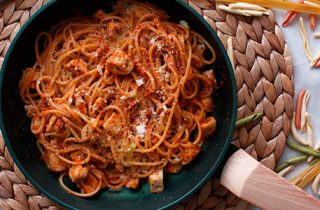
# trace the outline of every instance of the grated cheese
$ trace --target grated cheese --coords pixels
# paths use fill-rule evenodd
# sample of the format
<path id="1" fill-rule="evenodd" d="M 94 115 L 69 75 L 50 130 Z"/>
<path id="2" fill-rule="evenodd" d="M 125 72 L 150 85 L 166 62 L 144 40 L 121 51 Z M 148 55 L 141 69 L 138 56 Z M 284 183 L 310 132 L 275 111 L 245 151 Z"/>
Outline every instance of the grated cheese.
<path id="1" fill-rule="evenodd" d="M 178 23 L 180 23 L 180 25 L 184 26 L 184 27 L 189 29 L 189 25 L 187 21 L 183 20 L 182 20 Z"/>
<path id="2" fill-rule="evenodd" d="M 95 124 L 96 120 L 95 118 L 90 118 L 90 122 L 93 124 Z"/>
<path id="3" fill-rule="evenodd" d="M 146 129 L 144 124 L 139 124 L 141 125 L 136 126 L 136 131 L 138 135 L 143 136 L 145 135 Z"/>
<path id="4" fill-rule="evenodd" d="M 162 74 L 163 73 L 164 73 L 166 68 L 166 64 L 164 64 L 164 65 L 159 67 L 158 70 L 158 72 Z"/>
<path id="5" fill-rule="evenodd" d="M 170 72 L 166 72 L 164 76 L 164 80 L 167 82 L 171 81 L 170 80 L 170 76 L 171 76 Z"/>
<path id="6" fill-rule="evenodd" d="M 102 67 L 99 63 L 97 66 L 97 69 L 100 75 L 103 75 Z"/>
<path id="7" fill-rule="evenodd" d="M 151 44 L 154 44 L 156 41 L 156 37 L 153 37 L 150 41 Z"/>
<path id="8" fill-rule="evenodd" d="M 157 49 L 160 50 L 163 48 L 163 44 L 159 42 L 158 44 L 157 42 Z"/>
<path id="9" fill-rule="evenodd" d="M 135 147 L 136 149 L 136 144 L 135 143 L 131 143 L 127 149 L 128 152 L 134 151 Z"/>
<path id="10" fill-rule="evenodd" d="M 167 106 L 164 104 L 163 106 L 163 110 L 166 111 L 168 110 Z"/>
<path id="11" fill-rule="evenodd" d="M 136 80 L 136 82 L 139 87 L 143 85 L 144 83 L 144 79 L 142 78 L 140 78 Z"/>
<path id="12" fill-rule="evenodd" d="M 128 98 L 125 96 L 121 96 L 120 99 L 122 101 L 126 100 Z"/>
<path id="13" fill-rule="evenodd" d="M 82 97 L 78 97 L 76 100 L 76 104 L 79 104 L 84 102 L 83 98 Z"/>

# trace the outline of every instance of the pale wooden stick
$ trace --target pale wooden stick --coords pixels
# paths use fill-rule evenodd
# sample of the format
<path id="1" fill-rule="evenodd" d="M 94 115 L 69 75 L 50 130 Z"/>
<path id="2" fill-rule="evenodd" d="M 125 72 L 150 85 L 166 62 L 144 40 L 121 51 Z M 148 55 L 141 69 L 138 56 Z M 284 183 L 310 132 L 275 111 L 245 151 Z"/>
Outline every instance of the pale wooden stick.
<path id="1" fill-rule="evenodd" d="M 300 209 L 316 210 L 320 210 L 320 202 L 304 191 L 278 175 L 257 161 L 243 150 L 237 150 L 227 161 L 223 169 L 220 180 L 221 184 L 223 185 L 236 195 L 261 208 L 267 210 L 279 209 L 284 210 L 302 210 Z"/>

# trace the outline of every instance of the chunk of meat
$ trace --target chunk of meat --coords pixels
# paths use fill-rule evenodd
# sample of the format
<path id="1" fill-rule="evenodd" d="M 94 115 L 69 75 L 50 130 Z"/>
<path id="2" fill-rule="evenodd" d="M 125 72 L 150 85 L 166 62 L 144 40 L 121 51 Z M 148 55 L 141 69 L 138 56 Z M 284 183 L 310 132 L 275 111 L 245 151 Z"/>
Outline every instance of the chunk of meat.
<path id="1" fill-rule="evenodd" d="M 215 79 L 214 74 L 212 69 L 209 70 L 205 71 L 202 73 L 202 74 L 207 77 L 211 80 L 214 81 Z"/>
<path id="2" fill-rule="evenodd" d="M 67 169 L 67 164 L 61 160 L 58 156 L 53 153 L 49 151 L 47 151 L 43 154 L 42 158 L 46 163 L 49 170 L 55 172 L 61 172 Z"/>
<path id="3" fill-rule="evenodd" d="M 195 51 L 199 53 L 196 53 L 202 55 L 205 53 L 206 47 L 204 43 L 203 42 L 199 42 L 195 47 Z"/>
<path id="4" fill-rule="evenodd" d="M 208 97 L 206 98 L 202 98 L 200 101 L 200 102 L 203 106 L 205 112 L 212 112 L 213 110 L 213 99 L 212 97 Z"/>
<path id="5" fill-rule="evenodd" d="M 36 116 L 32 119 L 31 128 L 32 133 L 37 134 L 43 129 L 42 118 L 40 116 Z"/>
<path id="6" fill-rule="evenodd" d="M 87 156 L 87 154 L 81 151 L 75 151 L 70 154 L 70 159 L 76 162 L 80 162 L 84 160 Z"/>
<path id="7" fill-rule="evenodd" d="M 90 173 L 89 173 L 87 177 L 76 184 L 79 184 L 81 187 L 81 192 L 84 193 L 89 193 L 94 191 L 97 187 L 99 183 L 98 179 L 95 176 Z"/>
<path id="8" fill-rule="evenodd" d="M 118 115 L 114 113 L 104 122 L 103 127 L 111 136 L 115 136 L 120 135 L 122 127 L 121 117 Z"/>
<path id="9" fill-rule="evenodd" d="M 82 59 L 74 59 L 72 60 L 65 65 L 65 67 L 68 71 L 69 70 L 82 74 L 87 72 L 88 71 L 86 62 Z"/>
<path id="10" fill-rule="evenodd" d="M 89 172 L 89 168 L 85 166 L 79 165 L 75 165 L 71 167 L 70 166 L 69 172 L 69 176 L 72 182 L 76 182 L 85 178 L 86 178 Z"/>
<path id="11" fill-rule="evenodd" d="M 153 193 L 159 193 L 163 191 L 164 190 L 163 179 L 163 171 L 162 169 L 160 170 L 155 172 L 149 176 L 150 192 Z"/>
<path id="12" fill-rule="evenodd" d="M 126 75 L 128 74 L 133 70 L 134 66 L 134 65 L 132 61 L 129 57 L 128 54 L 123 51 L 119 49 L 118 49 L 114 51 L 107 60 L 106 63 L 106 69 L 110 70 L 113 73 L 117 75 Z"/>
<path id="13" fill-rule="evenodd" d="M 94 103 L 92 107 L 93 111 L 99 111 L 99 112 L 103 110 L 103 109 L 106 105 L 106 100 L 104 98 L 100 97 L 94 102 Z"/>
<path id="14" fill-rule="evenodd" d="M 213 69 L 202 72 L 203 77 L 199 77 L 201 78 L 201 82 L 202 84 L 200 97 L 202 98 L 206 98 L 211 95 L 213 90 L 217 89 L 217 82 L 216 82 L 213 70 L 211 70 Z"/>
<path id="15" fill-rule="evenodd" d="M 180 163 L 176 164 L 168 163 L 165 168 L 165 172 L 175 174 L 179 172 L 182 168 L 182 164 Z"/>
<path id="16" fill-rule="evenodd" d="M 63 120 L 59 117 L 56 121 L 54 125 L 53 126 L 53 130 L 56 131 L 61 131 L 63 129 L 64 125 L 64 124 Z"/>
<path id="17" fill-rule="evenodd" d="M 193 50 L 193 52 L 198 56 L 193 56 L 191 61 L 193 65 L 197 68 L 202 68 L 205 64 L 202 59 L 202 58 L 205 53 L 206 47 L 204 43 L 200 42 L 196 44 Z"/>
<path id="18" fill-rule="evenodd" d="M 36 107 L 33 105 L 26 105 L 24 106 L 26 113 L 26 115 L 31 118 L 34 116 L 35 116 L 36 112 Z"/>
<path id="19" fill-rule="evenodd" d="M 202 74 L 208 78 L 208 82 L 214 87 L 215 90 L 217 87 L 217 82 L 215 78 L 213 70 L 212 69 L 210 70 L 204 71 Z"/>
<path id="20" fill-rule="evenodd" d="M 80 94 L 76 94 L 75 97 L 75 104 L 78 109 L 81 113 L 86 114 L 87 112 L 86 104 L 81 95 Z"/>
<path id="21" fill-rule="evenodd" d="M 51 141 L 50 139 L 50 144 L 53 148 L 58 149 L 62 149 L 62 143 L 61 145 L 62 140 L 58 137 L 54 137 Z"/>
<path id="22" fill-rule="evenodd" d="M 107 36 L 105 37 L 109 38 L 113 36 L 118 34 L 121 30 L 122 28 L 122 24 L 118 22 L 109 22 L 108 24 L 108 28 L 106 34 Z"/>
<path id="23" fill-rule="evenodd" d="M 27 81 L 30 82 L 30 86 L 28 86 L 32 89 L 35 89 L 36 87 L 36 83 L 40 76 L 40 73 L 36 71 L 33 70 L 33 68 L 27 68 L 27 69 L 23 71 L 22 78 L 20 82 L 20 85 L 24 84 L 25 87 L 27 85 Z M 20 88 L 22 88 L 21 86 Z"/>
<path id="24" fill-rule="evenodd" d="M 139 185 L 139 179 L 131 179 L 127 182 L 126 187 L 132 189 L 137 189 Z"/>
<path id="25" fill-rule="evenodd" d="M 81 130 L 81 139 L 89 139 L 92 135 L 93 137 L 93 128 L 89 125 L 88 124 L 84 126 Z"/>
<path id="26" fill-rule="evenodd" d="M 209 117 L 207 118 L 200 123 L 201 128 L 203 132 L 203 135 L 206 137 L 211 136 L 214 132 L 216 128 L 216 121 L 214 117 Z"/>
<path id="27" fill-rule="evenodd" d="M 200 146 L 197 145 L 192 143 L 193 142 L 188 142 L 184 149 L 184 152 L 182 156 L 182 164 L 185 165 L 192 161 L 197 155 L 200 151 Z"/>

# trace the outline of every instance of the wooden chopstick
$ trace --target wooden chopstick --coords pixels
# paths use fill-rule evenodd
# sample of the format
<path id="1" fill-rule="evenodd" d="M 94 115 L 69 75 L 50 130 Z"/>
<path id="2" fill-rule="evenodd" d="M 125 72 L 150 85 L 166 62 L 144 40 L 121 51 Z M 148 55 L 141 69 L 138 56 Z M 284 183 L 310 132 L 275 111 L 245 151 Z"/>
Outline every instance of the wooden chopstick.
<path id="1" fill-rule="evenodd" d="M 217 2 L 232 3 L 241 2 L 245 3 L 249 3 L 257 5 L 264 7 L 282 9 L 292 11 L 300 12 L 304 13 L 320 15 L 320 7 L 316 6 L 301 4 L 291 2 L 287 1 L 277 0 L 217 0 Z M 312 0 L 308 0 L 311 2 L 318 2 L 320 5 L 320 1 Z"/>

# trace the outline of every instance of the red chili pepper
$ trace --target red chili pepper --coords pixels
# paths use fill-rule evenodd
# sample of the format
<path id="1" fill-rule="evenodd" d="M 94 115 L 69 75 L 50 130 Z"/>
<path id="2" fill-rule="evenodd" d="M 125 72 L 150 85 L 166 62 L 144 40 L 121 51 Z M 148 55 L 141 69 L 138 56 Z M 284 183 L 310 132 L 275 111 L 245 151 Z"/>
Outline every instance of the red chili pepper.
<path id="1" fill-rule="evenodd" d="M 284 19 L 282 23 L 282 26 L 285 27 L 287 26 L 293 21 L 297 14 L 297 12 L 293 11 L 289 11 Z M 303 4 L 304 0 L 300 0 L 297 2 Z"/>
<path id="2" fill-rule="evenodd" d="M 310 14 L 310 28 L 313 30 L 315 30 L 317 21 L 317 19 L 316 15 L 312 14 Z"/>
<path id="3" fill-rule="evenodd" d="M 284 19 L 282 23 L 282 26 L 285 27 L 287 26 L 293 21 L 297 14 L 297 12 L 293 11 L 289 11 Z"/>
<path id="4" fill-rule="evenodd" d="M 295 123 L 296 128 L 301 129 L 301 116 L 302 104 L 304 96 L 306 92 L 305 90 L 301 90 L 297 98 L 296 104 L 296 108 Z"/>

